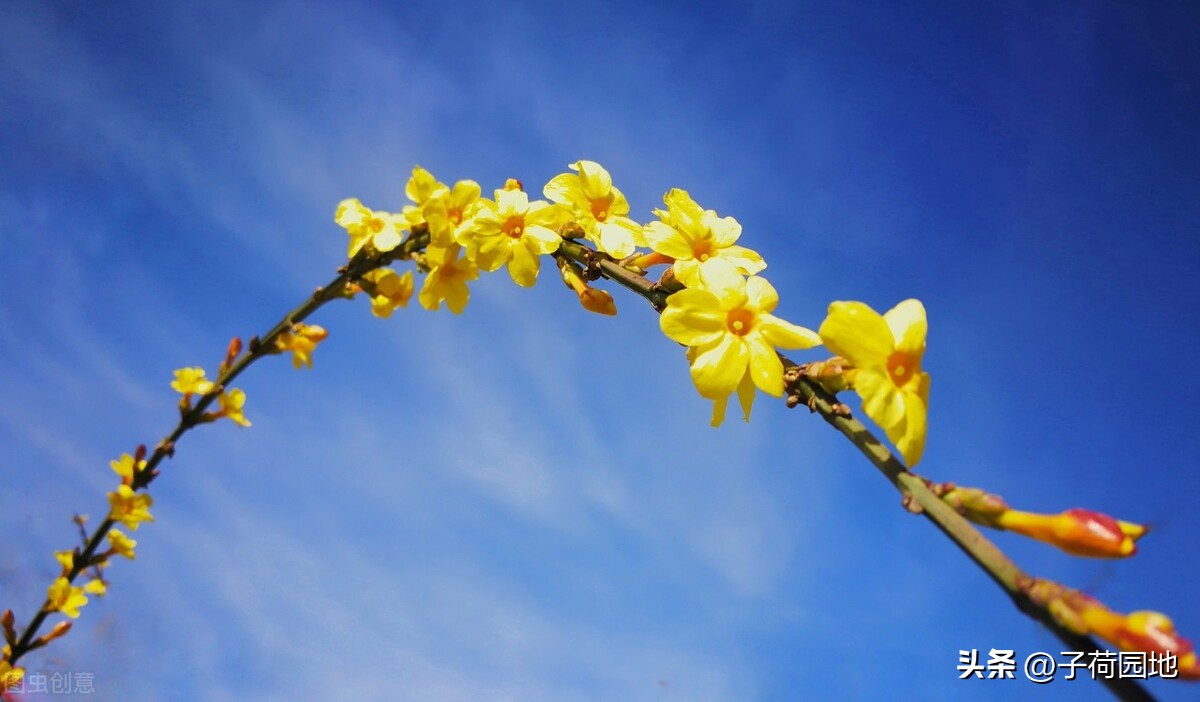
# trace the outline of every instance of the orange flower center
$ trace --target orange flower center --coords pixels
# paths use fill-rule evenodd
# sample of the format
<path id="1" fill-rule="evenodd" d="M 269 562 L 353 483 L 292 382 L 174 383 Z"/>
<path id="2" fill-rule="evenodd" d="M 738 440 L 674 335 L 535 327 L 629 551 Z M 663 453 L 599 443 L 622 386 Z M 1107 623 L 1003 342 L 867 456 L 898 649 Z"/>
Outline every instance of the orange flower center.
<path id="1" fill-rule="evenodd" d="M 694 241 L 692 245 L 694 259 L 700 262 L 704 262 L 710 259 L 714 253 L 712 242 L 709 238 L 702 238 Z"/>
<path id="2" fill-rule="evenodd" d="M 908 354 L 901 351 L 894 351 L 888 359 L 887 364 L 887 369 L 890 377 L 896 386 L 901 387 L 911 380 L 919 370 L 919 363 Z"/>
<path id="3" fill-rule="evenodd" d="M 367 227 L 371 232 L 376 233 L 380 232 L 384 227 L 384 223 L 381 218 L 371 217 L 367 221 Z"/>
<path id="4" fill-rule="evenodd" d="M 590 208 L 594 218 L 599 222 L 604 222 L 607 218 L 609 209 L 612 203 L 612 196 L 591 200 Z"/>
<path id="5" fill-rule="evenodd" d="M 514 239 L 519 239 L 523 235 L 525 226 L 525 221 L 522 216 L 514 215 L 509 217 L 502 226 L 502 231 L 510 237 Z"/>
<path id="6" fill-rule="evenodd" d="M 755 316 L 754 312 L 743 308 L 738 308 L 727 312 L 727 327 L 729 332 L 739 336 L 743 336 L 750 332 L 753 327 Z"/>
<path id="7" fill-rule="evenodd" d="M 463 213 L 461 209 L 455 208 L 450 208 L 448 211 L 448 218 L 456 226 L 462 223 Z"/>

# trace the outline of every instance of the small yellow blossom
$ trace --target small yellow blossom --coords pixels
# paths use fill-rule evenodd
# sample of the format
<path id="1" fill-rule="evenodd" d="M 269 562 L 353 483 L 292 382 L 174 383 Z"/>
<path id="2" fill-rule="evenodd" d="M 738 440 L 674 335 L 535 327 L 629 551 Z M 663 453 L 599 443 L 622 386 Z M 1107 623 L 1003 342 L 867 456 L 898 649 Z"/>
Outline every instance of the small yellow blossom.
<path id="1" fill-rule="evenodd" d="M 24 675 L 24 668 L 12 666 L 8 660 L 10 654 L 10 647 L 5 645 L 3 657 L 0 657 L 0 693 L 12 688 L 18 687 L 22 682 Z"/>
<path id="2" fill-rule="evenodd" d="M 644 229 L 646 243 L 656 252 L 674 259 L 673 270 L 675 277 L 687 286 L 709 288 L 729 285 L 738 274 L 752 275 L 763 270 L 767 265 L 757 252 L 735 244 L 742 232 L 741 225 L 732 217 L 718 217 L 715 211 L 702 209 L 691 197 L 688 192 L 680 189 L 671 189 L 663 198 L 668 210 L 655 209 L 661 221 L 648 223 Z"/>
<path id="3" fill-rule="evenodd" d="M 544 196 L 557 203 L 571 208 L 574 219 L 583 229 L 588 239 L 596 243 L 599 249 L 617 258 L 625 258 L 634 252 L 635 246 L 646 246 L 641 226 L 628 217 L 630 209 L 628 202 L 620 190 L 613 186 L 610 174 L 597 162 L 581 160 L 568 166 L 574 173 L 563 173 L 550 180 L 543 190 Z"/>
<path id="4" fill-rule="evenodd" d="M 111 529 L 107 536 L 113 553 L 121 555 L 131 560 L 135 560 L 135 554 L 134 550 L 138 542 L 130 538 L 118 529 Z"/>
<path id="5" fill-rule="evenodd" d="M 245 417 L 243 411 L 246 398 L 244 391 L 240 389 L 235 388 L 226 392 L 222 392 L 218 399 L 220 408 L 217 413 L 217 417 L 226 417 L 243 427 L 248 427 L 252 425 Z"/>
<path id="6" fill-rule="evenodd" d="M 153 521 L 154 519 L 149 510 L 153 503 L 151 496 L 144 493 L 135 493 L 128 485 L 120 485 L 116 491 L 108 493 L 110 508 L 109 518 L 123 524 L 128 528 L 136 531 L 141 522 Z"/>
<path id="7" fill-rule="evenodd" d="M 48 588 L 47 599 L 47 610 L 52 611 L 58 611 L 71 618 L 79 618 L 79 608 L 87 604 L 88 600 L 82 588 L 74 586 L 64 577 L 60 577 Z"/>
<path id="8" fill-rule="evenodd" d="M 107 594 L 107 586 L 104 581 L 97 578 L 91 580 L 84 585 L 82 589 L 85 593 L 92 594 L 99 596 L 103 596 Z"/>
<path id="9" fill-rule="evenodd" d="M 926 439 L 930 376 L 922 371 L 921 364 L 926 346 L 927 322 L 925 309 L 919 301 L 909 298 L 882 315 L 862 302 L 835 302 L 830 305 L 828 315 L 819 330 L 823 342 L 834 353 L 849 361 L 854 370 L 847 373 L 847 379 L 862 399 L 864 412 L 883 429 L 902 454 L 909 467 L 915 466 L 922 456 Z"/>
<path id="10" fill-rule="evenodd" d="M 295 324 L 290 331 L 282 333 L 276 338 L 275 345 L 277 352 L 291 351 L 293 366 L 298 369 L 304 367 L 312 368 L 312 354 L 318 343 L 327 338 L 328 332 L 323 328 L 317 325 Z"/>
<path id="11" fill-rule="evenodd" d="M 335 222 L 347 230 L 350 237 L 348 254 L 351 258 L 369 244 L 376 252 L 386 252 L 395 249 L 401 242 L 406 223 L 403 216 L 381 211 L 375 211 L 365 206 L 356 198 L 346 198 L 339 203 L 335 212 Z"/>
<path id="12" fill-rule="evenodd" d="M 205 371 L 199 367 L 187 367 L 174 370 L 174 379 L 171 384 L 171 388 L 188 398 L 194 394 L 204 395 L 212 391 L 214 384 L 205 378 Z"/>
<path id="13" fill-rule="evenodd" d="M 484 270 L 493 271 L 506 264 L 511 277 L 518 285 L 529 287 L 535 284 L 540 267 L 539 256 L 551 253 L 559 247 L 562 238 L 553 230 L 565 221 L 566 211 L 543 200 L 529 201 L 527 194 L 519 190 L 496 190 L 494 200 L 482 199 L 470 226 L 460 229 L 456 237 L 458 243 L 467 247 L 467 257 L 475 261 Z"/>
<path id="14" fill-rule="evenodd" d="M 431 311 L 439 309 L 441 302 L 445 301 L 447 307 L 456 314 L 461 314 L 469 299 L 469 291 L 467 283 L 478 278 L 478 268 L 475 261 L 460 256 L 462 247 L 456 244 L 446 248 L 430 247 L 426 253 L 426 261 L 431 267 L 431 271 L 427 276 L 418 297 L 422 306 Z"/>
<path id="15" fill-rule="evenodd" d="M 62 567 L 65 572 L 69 572 L 74 566 L 74 551 L 55 551 L 55 557 Z"/>
<path id="16" fill-rule="evenodd" d="M 440 190 L 420 208 L 421 214 L 429 226 L 431 246 L 447 247 L 455 242 L 456 232 L 465 225 L 469 225 L 480 199 L 481 189 L 478 183 L 472 180 L 459 180 L 452 189 Z"/>
<path id="17" fill-rule="evenodd" d="M 123 453 L 119 459 L 110 461 L 110 466 L 115 473 L 122 478 L 122 482 L 128 483 L 132 482 L 135 472 L 144 469 L 148 463 L 144 460 L 137 461 L 135 457 L 127 453 Z"/>
<path id="18" fill-rule="evenodd" d="M 671 295 L 660 318 L 660 327 L 669 338 L 695 349 L 691 355 L 691 376 L 701 396 L 722 402 L 739 387 L 748 373 L 754 386 L 774 396 L 781 395 L 784 388 L 782 363 L 775 348 L 804 349 L 819 345 L 820 341 L 816 333 L 785 321 L 771 314 L 778 302 L 778 294 L 766 279 L 755 276 L 747 280 L 736 276 L 732 285 L 709 290 L 691 288 Z M 749 407 L 744 394 L 740 394 L 745 410 Z"/>
<path id="19" fill-rule="evenodd" d="M 418 165 L 413 168 L 411 178 L 406 182 L 405 193 L 410 200 L 420 206 L 443 194 L 449 189 L 445 184 L 439 181 L 427 170 Z"/>
<path id="20" fill-rule="evenodd" d="M 414 284 L 412 272 L 406 270 L 402 275 L 389 268 L 371 270 L 363 277 L 373 286 L 370 292 L 371 296 L 372 312 L 375 316 L 382 318 L 388 318 L 397 307 L 406 307 L 414 291 Z"/>

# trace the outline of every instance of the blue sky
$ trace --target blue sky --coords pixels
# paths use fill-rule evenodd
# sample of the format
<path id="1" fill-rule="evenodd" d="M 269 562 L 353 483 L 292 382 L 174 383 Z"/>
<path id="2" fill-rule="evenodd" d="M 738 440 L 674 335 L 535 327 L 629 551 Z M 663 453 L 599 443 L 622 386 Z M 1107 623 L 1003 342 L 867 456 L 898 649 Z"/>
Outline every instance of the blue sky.
<path id="1" fill-rule="evenodd" d="M 4 446 L 0 594 L 22 619 L 37 606 L 56 567 L 50 552 L 73 543 L 72 510 L 102 514 L 111 458 L 163 435 L 175 419 L 172 368 L 216 364 L 230 336 L 260 333 L 343 262 L 346 236 L 331 220 L 341 197 L 398 209 L 411 165 L 495 187 L 513 175 L 533 190 L 580 157 L 603 162 L 642 220 L 671 186 L 740 221 L 781 296 L 780 316 L 815 329 L 832 299 L 861 299 L 882 310 L 911 295 L 924 300 L 932 323 L 926 365 L 934 380 L 924 475 L 992 489 L 1024 509 L 1092 508 L 1156 525 L 1131 562 L 1082 561 L 1002 533 L 995 540 L 1029 571 L 1083 588 L 1122 610 L 1163 609 L 1187 636 L 1200 637 L 1195 536 L 1200 375 L 1192 371 L 1200 337 L 1200 211 L 1197 11 L 1180 3 L 1133 8 L 1112 3 L 785 3 L 748 6 L 608 4 L 140 3 L 1 2 L 0 15 L 0 446 Z M 314 320 L 332 331 L 307 373 L 278 358 L 245 376 L 251 430 L 220 424 L 189 434 L 153 489 L 157 522 L 138 531 L 138 561 L 113 565 L 111 596 L 88 606 L 72 634 L 29 662 L 32 671 L 94 671 L 99 699 L 689 700 L 871 699 L 1104 699 L 1098 683 L 959 682 L 958 649 L 1060 650 L 926 522 L 903 514 L 894 491 L 824 423 L 760 398 L 753 421 L 711 430 L 679 349 L 661 335 L 651 309 L 617 292 L 618 318 L 588 316 L 552 277 L 525 291 L 500 274 L 481 280 L 463 317 L 413 308 L 378 321 L 361 301 L 329 306 Z M 1196 694 L 1184 684 L 1152 684 L 1163 700 Z"/>

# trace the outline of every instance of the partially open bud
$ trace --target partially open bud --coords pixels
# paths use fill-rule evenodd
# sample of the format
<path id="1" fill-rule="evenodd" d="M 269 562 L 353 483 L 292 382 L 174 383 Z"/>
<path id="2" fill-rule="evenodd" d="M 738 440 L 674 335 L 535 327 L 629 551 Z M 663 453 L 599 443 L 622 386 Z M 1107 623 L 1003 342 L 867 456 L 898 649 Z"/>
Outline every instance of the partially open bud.
<path id="1" fill-rule="evenodd" d="M 1124 614 L 1113 611 L 1091 596 L 1049 580 L 1035 579 L 1024 589 L 1033 600 L 1044 606 L 1061 625 L 1081 635 L 1095 635 L 1113 644 L 1123 651 L 1153 654 L 1170 654 L 1175 657 L 1176 665 L 1171 672 L 1177 671 L 1179 677 L 1191 680 L 1200 680 L 1200 665 L 1193 644 L 1176 632 L 1172 621 L 1166 615 L 1152 611 L 1140 611 Z"/>
<path id="2" fill-rule="evenodd" d="M 524 191 L 523 185 L 519 180 L 510 177 L 506 179 L 502 190 L 511 191 Z"/>
<path id="3" fill-rule="evenodd" d="M 1070 554 L 1088 557 L 1121 558 L 1136 554 L 1135 540 L 1146 533 L 1145 527 L 1127 522 L 1121 522 L 1108 515 L 1084 509 L 1071 509 L 1056 515 L 1044 515 L 1012 510 L 1005 511 L 995 519 L 996 528 L 1009 530 L 1053 545 Z"/>
<path id="4" fill-rule="evenodd" d="M 39 646 L 47 644 L 67 634 L 70 630 L 72 626 L 72 622 L 66 621 L 60 621 L 47 633 L 39 638 Z"/>
<path id="5" fill-rule="evenodd" d="M 617 315 L 617 311 L 612 295 L 606 291 L 599 289 L 589 287 L 583 292 L 579 294 L 580 303 L 587 311 L 610 316 Z"/>

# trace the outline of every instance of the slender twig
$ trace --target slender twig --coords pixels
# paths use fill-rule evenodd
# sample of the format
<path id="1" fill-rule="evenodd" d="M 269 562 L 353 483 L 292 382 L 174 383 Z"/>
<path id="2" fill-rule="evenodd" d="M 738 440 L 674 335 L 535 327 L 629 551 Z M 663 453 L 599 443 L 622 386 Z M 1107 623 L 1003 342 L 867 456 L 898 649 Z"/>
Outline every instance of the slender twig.
<path id="1" fill-rule="evenodd" d="M 781 355 L 785 370 L 787 395 L 805 403 L 844 435 L 882 472 L 903 496 L 907 505 L 920 511 L 981 568 L 1011 597 L 1018 609 L 1044 625 L 1075 652 L 1101 649 L 1091 637 L 1078 635 L 1059 624 L 1047 609 L 1029 597 L 1028 586 L 1033 580 L 968 521 L 931 491 L 923 478 L 907 470 L 888 448 L 817 383 L 801 374 L 797 364 Z M 331 300 L 341 296 L 347 284 L 369 272 L 398 259 L 408 257 L 429 243 L 428 230 L 419 228 L 393 252 L 356 258 L 335 278 L 286 315 L 263 336 L 252 341 L 248 350 L 216 378 L 214 389 L 203 396 L 181 416 L 179 423 L 155 448 L 133 480 L 134 489 L 145 487 L 157 476 L 156 465 L 173 454 L 176 441 L 200 422 L 205 410 L 215 401 L 223 389 L 259 358 L 271 352 L 278 337 Z M 597 251 L 571 240 L 563 240 L 558 254 L 583 266 L 589 277 L 604 277 L 647 299 L 657 312 L 665 308 L 668 295 L 682 287 L 677 282 L 654 283 Z M 116 522 L 108 517 L 94 531 L 66 577 L 71 583 L 91 563 L 100 544 Z M 14 664 L 32 648 L 38 630 L 52 610 L 48 599 L 23 631 L 8 660 Z M 1149 700 L 1153 699 L 1135 680 L 1125 678 L 1105 678 L 1103 682 L 1119 700 Z"/>
<path id="2" fill-rule="evenodd" d="M 1009 595 L 1019 610 L 1043 624 L 1072 651 L 1094 651 L 1103 649 L 1093 638 L 1077 634 L 1058 623 L 1049 611 L 1030 597 L 1028 587 L 1033 580 L 967 520 L 930 490 L 923 478 L 907 470 L 895 455 L 857 419 L 848 415 L 834 397 L 815 382 L 798 372 L 799 365 L 780 354 L 785 369 L 786 395 L 795 395 L 850 440 L 893 485 L 903 495 L 905 502 L 917 508 Z M 610 258 L 574 241 L 564 241 L 558 250 L 563 256 L 647 299 L 657 311 L 662 311 L 670 291 L 681 289 L 676 283 L 667 288 L 629 270 Z M 1102 681 L 1119 700 L 1149 700 L 1154 699 L 1134 679 L 1106 677 Z"/>
<path id="3" fill-rule="evenodd" d="M 191 429 L 201 423 L 205 411 L 229 384 L 256 361 L 274 350 L 276 339 L 329 302 L 342 296 L 347 285 L 369 272 L 399 259 L 408 257 L 428 245 L 429 237 L 427 227 L 417 227 L 399 247 L 387 253 L 358 256 L 340 270 L 339 274 L 325 286 L 319 288 L 301 304 L 286 314 L 266 334 L 251 341 L 247 350 L 214 380 L 214 388 L 183 413 L 175 428 L 160 442 L 146 460 L 146 465 L 135 472 L 131 488 L 137 490 L 148 486 L 158 474 L 156 468 L 164 459 L 173 456 L 176 442 Z M 117 523 L 109 516 L 101 522 L 87 539 L 82 550 L 74 559 L 73 567 L 63 576 L 72 583 L 92 562 L 105 537 Z M 54 611 L 48 597 L 37 613 L 25 627 L 13 648 L 8 662 L 15 665 L 20 658 L 36 647 L 34 638 L 47 617 Z"/>

